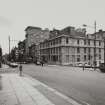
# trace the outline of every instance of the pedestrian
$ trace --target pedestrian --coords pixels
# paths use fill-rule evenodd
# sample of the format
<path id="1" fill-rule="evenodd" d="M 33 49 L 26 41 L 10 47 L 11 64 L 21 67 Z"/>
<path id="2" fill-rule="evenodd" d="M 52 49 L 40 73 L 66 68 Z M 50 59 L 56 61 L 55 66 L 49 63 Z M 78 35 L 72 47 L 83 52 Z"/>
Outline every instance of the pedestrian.
<path id="1" fill-rule="evenodd" d="M 22 64 L 19 65 L 19 71 L 21 77 L 22 75 Z"/>
<path id="2" fill-rule="evenodd" d="M 83 64 L 83 72 L 85 69 L 85 64 Z"/>
<path id="3" fill-rule="evenodd" d="M 44 65 L 44 61 L 42 59 L 40 63 L 41 63 L 41 67 L 42 66 Z"/>

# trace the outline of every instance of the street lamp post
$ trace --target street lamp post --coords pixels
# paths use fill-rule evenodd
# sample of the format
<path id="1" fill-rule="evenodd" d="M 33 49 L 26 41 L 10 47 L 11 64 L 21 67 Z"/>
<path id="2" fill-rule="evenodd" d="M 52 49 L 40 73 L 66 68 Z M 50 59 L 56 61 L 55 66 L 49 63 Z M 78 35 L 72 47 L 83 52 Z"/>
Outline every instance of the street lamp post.
<path id="1" fill-rule="evenodd" d="M 94 28 L 94 70 L 96 70 L 96 20 L 94 23 L 94 27 L 86 25 L 87 24 L 83 24 L 84 27 L 87 27 Z"/>

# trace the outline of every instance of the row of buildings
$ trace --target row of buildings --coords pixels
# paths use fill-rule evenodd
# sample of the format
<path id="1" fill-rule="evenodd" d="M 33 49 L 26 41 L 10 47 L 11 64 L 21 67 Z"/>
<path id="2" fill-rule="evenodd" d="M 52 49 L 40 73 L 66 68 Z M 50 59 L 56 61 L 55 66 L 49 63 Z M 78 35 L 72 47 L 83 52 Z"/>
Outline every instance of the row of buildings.
<path id="1" fill-rule="evenodd" d="M 100 30 L 94 34 L 86 34 L 86 30 L 85 28 L 81 29 L 82 28 L 75 29 L 77 28 L 73 27 L 70 26 L 60 30 L 56 29 L 51 30 L 47 29 L 43 29 L 39 27 L 28 26 L 25 30 L 26 34 L 25 36 L 25 40 L 21 42 L 19 42 L 18 46 L 19 50 L 24 56 L 25 58 L 30 57 L 31 57 L 33 61 L 39 60 L 42 59 L 46 60 L 47 62 L 51 64 L 70 65 L 75 66 L 75 64 L 84 62 L 92 65 L 94 64 L 94 60 L 96 60 L 97 64 L 104 62 L 104 41 L 103 36 L 105 36 L 105 31 Z"/>

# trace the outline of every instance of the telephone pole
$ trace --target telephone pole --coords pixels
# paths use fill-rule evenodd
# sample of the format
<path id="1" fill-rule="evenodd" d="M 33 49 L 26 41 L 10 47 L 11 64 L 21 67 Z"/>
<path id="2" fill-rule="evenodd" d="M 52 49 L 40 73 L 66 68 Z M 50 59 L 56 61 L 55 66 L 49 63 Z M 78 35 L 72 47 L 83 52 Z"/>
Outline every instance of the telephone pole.
<path id="1" fill-rule="evenodd" d="M 19 40 L 11 40 L 10 36 L 8 36 L 9 46 L 9 62 L 11 59 L 11 42 L 15 42 L 16 41 L 17 42 Z"/>
<path id="2" fill-rule="evenodd" d="M 8 37 L 9 43 L 9 62 L 10 60 L 10 36 Z"/>
<path id="3" fill-rule="evenodd" d="M 94 30 L 95 28 L 94 32 L 95 30 L 94 34 L 95 38 L 94 39 L 94 70 L 96 70 L 97 61 L 96 60 L 96 20 L 94 23 Z"/>

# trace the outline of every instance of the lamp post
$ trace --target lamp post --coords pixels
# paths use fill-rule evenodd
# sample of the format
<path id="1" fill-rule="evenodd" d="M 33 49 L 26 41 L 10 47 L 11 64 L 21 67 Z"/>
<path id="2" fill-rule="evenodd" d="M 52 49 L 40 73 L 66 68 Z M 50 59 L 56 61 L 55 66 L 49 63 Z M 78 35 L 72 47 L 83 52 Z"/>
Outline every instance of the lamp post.
<path id="1" fill-rule="evenodd" d="M 87 24 L 83 24 L 83 27 L 87 27 L 94 28 L 94 70 L 96 70 L 96 62 L 97 64 L 96 59 L 96 20 L 94 23 L 94 27 L 86 25 Z"/>
<path id="2" fill-rule="evenodd" d="M 10 36 L 8 37 L 9 43 L 9 62 L 10 60 Z"/>

